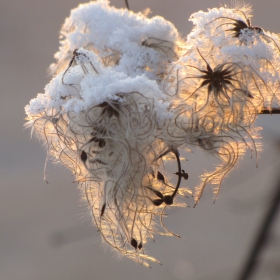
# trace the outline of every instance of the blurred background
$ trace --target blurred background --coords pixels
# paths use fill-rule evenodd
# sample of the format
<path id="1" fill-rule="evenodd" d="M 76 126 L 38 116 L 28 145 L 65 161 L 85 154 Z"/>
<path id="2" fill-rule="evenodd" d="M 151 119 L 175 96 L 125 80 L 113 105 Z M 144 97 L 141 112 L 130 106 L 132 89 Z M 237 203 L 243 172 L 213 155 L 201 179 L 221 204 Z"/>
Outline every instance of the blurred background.
<path id="1" fill-rule="evenodd" d="M 158 236 L 146 246 L 146 252 L 160 260 L 163 265 L 153 264 L 151 270 L 125 258 L 119 258 L 101 243 L 100 235 L 92 224 L 86 205 L 81 201 L 79 192 L 70 172 L 63 167 L 49 163 L 47 170 L 49 185 L 44 182 L 43 175 L 46 152 L 37 139 L 30 139 L 30 131 L 23 129 L 25 115 L 24 106 L 39 93 L 43 91 L 50 79 L 47 75 L 47 68 L 54 60 L 53 55 L 58 49 L 59 30 L 70 10 L 79 4 L 79 0 L 0 0 L 0 62 L 0 132 L 0 280 L 47 280 L 51 279 L 68 280 L 134 279 L 223 280 L 237 279 L 259 228 L 260 223 L 271 202 L 271 194 L 279 179 L 280 161 L 280 116 L 259 116 L 257 124 L 263 127 L 261 134 L 263 143 L 263 151 L 260 155 L 257 169 L 255 157 L 248 154 L 233 172 L 224 181 L 221 192 L 214 205 L 211 187 L 207 188 L 199 204 L 194 209 L 192 198 L 185 200 L 191 207 L 182 209 L 173 209 L 165 220 L 166 226 L 183 238 Z M 152 15 L 160 15 L 172 22 L 183 36 L 187 35 L 193 27 L 187 18 L 194 12 L 220 6 L 220 0 L 198 0 L 194 1 L 176 0 L 129 0 L 131 10 L 137 12 L 149 7 L 152 11 Z M 254 279 L 280 279 L 280 216 L 274 223 L 268 243 L 263 252 Z M 279 17 L 280 7 L 280 0 L 251 0 L 254 12 L 253 24 L 276 33 L 280 31 Z M 203 168 L 211 168 L 211 158 L 198 150 L 185 154 L 187 160 L 183 167 L 191 175 L 185 186 L 192 188 L 198 183 L 198 176 Z M 110 0 L 113 6 L 124 7 L 124 0 Z"/>

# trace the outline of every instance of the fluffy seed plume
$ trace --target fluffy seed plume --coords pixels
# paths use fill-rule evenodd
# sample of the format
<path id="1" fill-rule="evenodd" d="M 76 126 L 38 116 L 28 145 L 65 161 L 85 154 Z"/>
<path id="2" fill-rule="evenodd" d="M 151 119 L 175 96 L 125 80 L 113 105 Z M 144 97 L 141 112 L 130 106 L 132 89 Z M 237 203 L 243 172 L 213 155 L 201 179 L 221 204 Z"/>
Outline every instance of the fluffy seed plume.
<path id="1" fill-rule="evenodd" d="M 158 261 L 146 253 L 146 244 L 155 234 L 174 235 L 162 222 L 168 208 L 174 206 L 183 206 L 179 198 L 192 193 L 182 187 L 192 173 L 181 163 L 180 150 L 188 150 L 196 146 L 218 159 L 219 163 L 213 171 L 201 174 L 201 184 L 194 187 L 195 206 L 201 197 L 206 186 L 212 183 L 216 198 L 222 182 L 248 149 L 255 154 L 256 161 L 260 147 L 258 140 L 258 128 L 254 124 L 258 114 L 277 111 L 280 85 L 279 72 L 280 43 L 278 36 L 253 25 L 250 7 L 246 6 L 231 9 L 222 7 L 190 15 L 195 27 L 185 40 L 180 37 L 175 27 L 169 22 L 158 16 L 150 18 L 140 13 L 136 14 L 126 9 L 117 9 L 110 6 L 108 0 L 101 0 L 81 5 L 72 11 L 62 27 L 59 51 L 55 55 L 56 62 L 49 67 L 53 77 L 44 90 L 25 107 L 29 128 L 46 144 L 48 156 L 71 170 L 92 214 L 92 218 L 104 241 L 116 251 L 146 266 Z M 176 171 L 168 172 L 164 167 L 167 160 L 174 160 Z M 173 174 L 175 181 L 173 185 L 168 180 Z"/>

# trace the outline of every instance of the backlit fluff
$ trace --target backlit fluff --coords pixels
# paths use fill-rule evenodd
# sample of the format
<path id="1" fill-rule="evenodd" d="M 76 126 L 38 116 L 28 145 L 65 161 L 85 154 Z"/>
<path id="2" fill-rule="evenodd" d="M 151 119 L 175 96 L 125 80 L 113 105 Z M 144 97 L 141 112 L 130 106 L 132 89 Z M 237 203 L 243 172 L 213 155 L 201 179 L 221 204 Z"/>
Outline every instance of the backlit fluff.
<path id="1" fill-rule="evenodd" d="M 61 163 L 72 171 L 87 202 L 95 224 L 104 240 L 119 253 L 148 266 L 150 261 L 157 261 L 145 253 L 146 243 L 157 234 L 173 235 L 162 223 L 168 206 L 182 206 L 177 196 L 192 193 L 181 187 L 182 180 L 188 180 L 188 174 L 182 169 L 179 151 L 197 146 L 219 160 L 214 172 L 201 173 L 201 184 L 194 187 L 196 205 L 200 199 L 207 184 L 213 184 L 216 197 L 223 179 L 243 156 L 247 148 L 256 155 L 260 148 L 258 141 L 258 128 L 254 126 L 257 115 L 278 105 L 279 79 L 279 37 L 251 24 L 251 8 L 247 6 L 231 9 L 223 7 L 196 13 L 191 16 L 194 27 L 185 42 L 180 38 L 176 29 L 171 23 L 160 17 L 147 18 L 143 13 L 135 14 L 127 10 L 110 7 L 108 1 L 101 0 L 81 5 L 72 11 L 62 27 L 60 49 L 55 55 L 56 61 L 50 68 L 53 78 L 45 89 L 45 93 L 37 95 L 25 108 L 27 115 L 27 125 L 46 144 L 48 154 L 53 160 Z M 175 186 L 168 182 L 164 165 L 169 158 L 176 161 Z"/>

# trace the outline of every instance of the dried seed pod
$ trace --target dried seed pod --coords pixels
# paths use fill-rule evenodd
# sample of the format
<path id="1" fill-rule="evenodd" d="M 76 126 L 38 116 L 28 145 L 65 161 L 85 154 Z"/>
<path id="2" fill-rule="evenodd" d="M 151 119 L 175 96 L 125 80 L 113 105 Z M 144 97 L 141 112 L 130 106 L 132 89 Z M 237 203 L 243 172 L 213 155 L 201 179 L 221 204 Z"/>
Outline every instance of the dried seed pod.
<path id="1" fill-rule="evenodd" d="M 87 159 L 87 155 L 85 151 L 83 151 L 81 152 L 81 156 L 80 156 L 82 161 L 85 163 Z"/>

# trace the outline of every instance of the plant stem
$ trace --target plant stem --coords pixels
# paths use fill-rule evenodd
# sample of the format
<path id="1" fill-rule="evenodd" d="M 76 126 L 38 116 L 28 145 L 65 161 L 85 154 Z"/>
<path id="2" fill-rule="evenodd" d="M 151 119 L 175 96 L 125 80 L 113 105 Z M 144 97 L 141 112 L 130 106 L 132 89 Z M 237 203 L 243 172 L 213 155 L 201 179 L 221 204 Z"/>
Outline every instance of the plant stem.
<path id="1" fill-rule="evenodd" d="M 129 11 L 130 10 L 128 2 L 128 0 L 125 0 L 126 7 Z"/>
<path id="2" fill-rule="evenodd" d="M 266 108 L 262 109 L 262 111 L 258 114 L 271 114 L 269 115 L 276 114 L 280 114 L 280 109 L 278 108 L 273 108 L 270 110 Z"/>
<path id="3" fill-rule="evenodd" d="M 272 202 L 264 217 L 262 221 L 258 232 L 250 252 L 249 253 L 247 260 L 240 275 L 237 279 L 240 280 L 249 280 L 253 274 L 256 269 L 256 266 L 262 251 L 264 248 L 268 240 L 271 227 L 272 227 L 274 219 L 276 218 L 278 209 L 280 204 L 280 180 L 279 178 L 277 186 L 274 191 L 272 195 Z"/>

